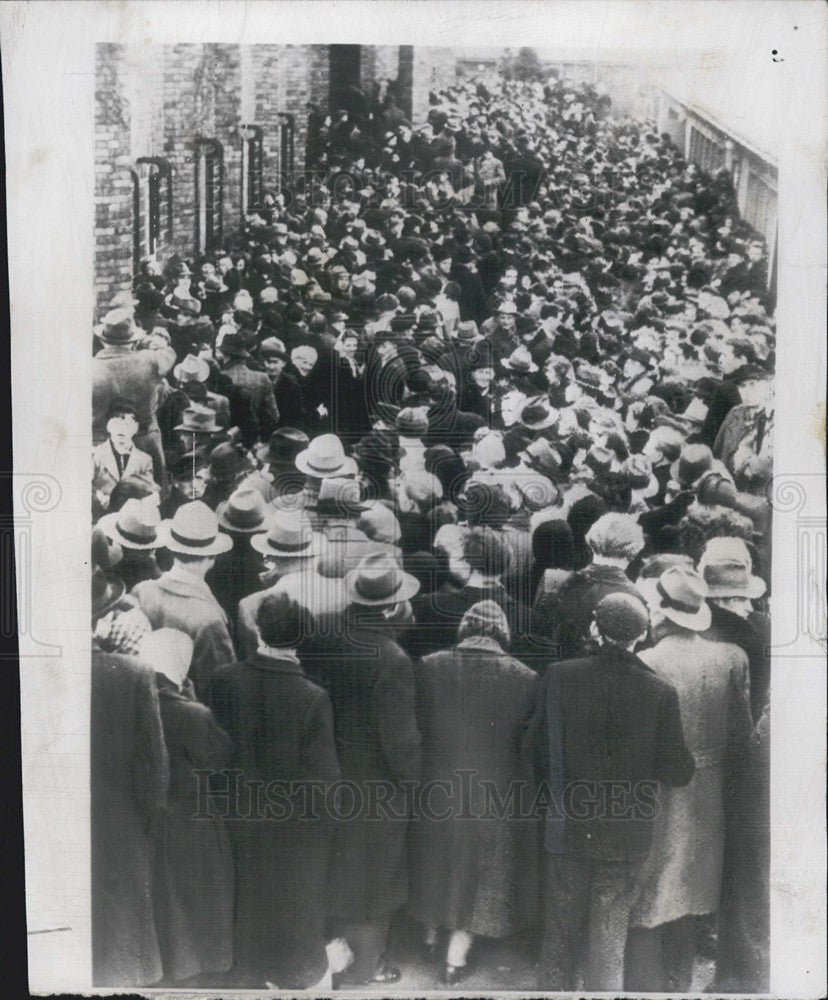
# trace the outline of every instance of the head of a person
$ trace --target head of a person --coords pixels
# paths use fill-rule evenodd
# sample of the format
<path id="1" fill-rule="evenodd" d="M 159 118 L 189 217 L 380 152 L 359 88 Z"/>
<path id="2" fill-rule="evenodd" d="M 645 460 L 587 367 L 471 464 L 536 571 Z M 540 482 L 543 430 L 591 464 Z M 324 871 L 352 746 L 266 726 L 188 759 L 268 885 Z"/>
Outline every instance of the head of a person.
<path id="1" fill-rule="evenodd" d="M 539 523 L 532 535 L 532 551 L 537 564 L 544 569 L 563 569 L 568 570 L 573 568 L 574 552 L 574 540 L 571 527 L 565 520 L 557 519 L 553 519 Z"/>
<path id="2" fill-rule="evenodd" d="M 284 593 L 266 595 L 259 608 L 256 620 L 259 635 L 263 644 L 271 649 L 295 649 L 312 631 L 313 621 L 308 611 L 290 596 Z"/>
<path id="3" fill-rule="evenodd" d="M 464 613 L 458 628 L 458 641 L 462 642 L 469 639 L 484 638 L 493 640 L 503 649 L 508 648 L 511 638 L 509 626 L 504 612 L 497 602 L 493 600 L 484 600 L 476 603 Z"/>
<path id="4" fill-rule="evenodd" d="M 164 627 L 144 634 L 140 639 L 138 653 L 139 657 L 157 673 L 163 675 L 177 687 L 181 687 L 186 679 L 191 665 L 193 650 L 193 640 L 188 634 L 177 629 Z"/>
<path id="5" fill-rule="evenodd" d="M 115 449 L 120 452 L 129 451 L 133 445 L 133 440 L 139 428 L 135 406 L 127 399 L 114 399 L 108 408 L 106 429 Z"/>
<path id="6" fill-rule="evenodd" d="M 283 342 L 274 337 L 266 339 L 261 345 L 259 354 L 267 374 L 271 381 L 275 381 L 281 374 L 287 362 L 287 353 Z"/>
<path id="7" fill-rule="evenodd" d="M 633 595 L 619 592 L 606 595 L 594 609 L 590 630 L 594 639 L 603 646 L 617 646 L 631 651 L 646 638 L 649 627 L 649 611 L 643 599 Z"/>
<path id="8" fill-rule="evenodd" d="M 635 517 L 629 514 L 610 512 L 598 518 L 586 534 L 586 541 L 593 555 L 594 561 L 611 561 L 628 565 L 644 547 L 644 537 L 643 532 Z"/>
<path id="9" fill-rule="evenodd" d="M 294 348 L 291 353 L 291 361 L 294 367 L 303 378 L 307 377 L 315 367 L 318 356 L 317 350 L 309 345 L 301 345 Z"/>
<path id="10" fill-rule="evenodd" d="M 378 337 L 375 343 L 377 353 L 381 361 L 385 363 L 393 358 L 397 355 L 397 347 L 395 338 L 390 335 L 385 337 Z"/>
<path id="11" fill-rule="evenodd" d="M 488 526 L 479 526 L 469 529 L 465 536 L 463 546 L 464 559 L 472 571 L 479 573 L 484 578 L 499 578 L 508 572 L 511 565 L 511 551 L 500 533 Z"/>
<path id="12" fill-rule="evenodd" d="M 339 350 L 345 357 L 354 358 L 359 347 L 359 338 L 356 332 L 352 330 L 346 330 L 340 338 L 337 344 Z"/>

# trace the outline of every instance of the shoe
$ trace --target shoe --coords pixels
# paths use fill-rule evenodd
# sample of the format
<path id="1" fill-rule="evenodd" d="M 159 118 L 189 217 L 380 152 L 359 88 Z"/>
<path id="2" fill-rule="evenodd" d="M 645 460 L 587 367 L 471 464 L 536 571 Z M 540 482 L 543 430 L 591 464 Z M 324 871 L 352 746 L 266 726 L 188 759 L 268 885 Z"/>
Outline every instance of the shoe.
<path id="1" fill-rule="evenodd" d="M 334 977 L 333 989 L 352 990 L 356 988 L 375 985 L 384 985 L 397 982 L 401 979 L 402 974 L 400 969 L 383 961 L 371 978 L 361 981 L 357 981 L 346 978 L 347 974 Z"/>
<path id="2" fill-rule="evenodd" d="M 394 983 L 400 980 L 402 975 L 401 970 L 397 967 L 389 964 L 387 961 L 383 960 L 373 977 L 369 979 L 367 984 L 381 984 Z"/>
<path id="3" fill-rule="evenodd" d="M 467 965 L 461 966 L 454 966 L 446 964 L 441 971 L 440 982 L 444 985 L 452 987 L 465 980 L 469 973 L 469 969 Z"/>

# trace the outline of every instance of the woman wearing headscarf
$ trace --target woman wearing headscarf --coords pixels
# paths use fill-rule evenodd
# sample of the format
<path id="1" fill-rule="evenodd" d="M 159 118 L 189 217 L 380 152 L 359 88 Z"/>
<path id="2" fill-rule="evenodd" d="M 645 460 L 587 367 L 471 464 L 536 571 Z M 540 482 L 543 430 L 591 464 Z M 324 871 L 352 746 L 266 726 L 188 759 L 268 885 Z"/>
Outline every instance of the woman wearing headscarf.
<path id="1" fill-rule="evenodd" d="M 424 945 L 432 958 L 437 959 L 439 927 L 450 932 L 440 979 L 445 985 L 454 986 L 467 976 L 469 951 L 477 934 L 498 939 L 531 927 L 535 916 L 537 827 L 520 816 L 531 801 L 530 775 L 519 749 L 532 711 L 537 674 L 505 652 L 511 640 L 505 613 L 494 600 L 477 601 L 462 617 L 454 647 L 424 657 L 415 668 L 417 719 L 423 741 L 423 788 L 435 783 L 450 791 L 433 800 L 451 811 L 448 816 L 424 809 L 412 826 L 410 844 L 411 884 L 409 910 L 424 926 Z"/>

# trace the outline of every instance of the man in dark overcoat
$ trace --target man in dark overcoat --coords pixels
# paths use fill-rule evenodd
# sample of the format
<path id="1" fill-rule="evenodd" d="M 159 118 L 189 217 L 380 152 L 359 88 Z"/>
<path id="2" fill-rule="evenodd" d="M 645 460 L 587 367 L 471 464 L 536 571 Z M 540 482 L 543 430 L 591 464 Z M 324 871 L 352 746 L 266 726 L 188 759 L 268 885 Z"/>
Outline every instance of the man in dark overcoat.
<path id="1" fill-rule="evenodd" d="M 324 893 L 332 827 L 327 817 L 325 791 L 341 777 L 333 736 L 331 705 L 328 695 L 305 675 L 295 649 L 313 625 L 305 611 L 287 595 L 268 595 L 260 606 L 256 622 L 261 642 L 258 650 L 245 661 L 224 666 L 211 680 L 210 699 L 217 719 L 234 743 L 231 768 L 241 773 L 228 781 L 226 821 L 235 850 L 237 881 L 234 945 L 236 985 L 263 988 L 267 982 L 281 989 L 301 990 L 318 985 L 328 969 L 324 931 Z M 323 791 L 318 800 L 311 797 L 314 783 Z"/>
<path id="2" fill-rule="evenodd" d="M 401 972 L 387 962 L 384 954 L 390 915 L 406 902 L 408 889 L 406 843 L 410 798 L 400 783 L 419 780 L 421 763 L 420 735 L 416 723 L 412 662 L 394 639 L 393 613 L 415 593 L 420 583 L 402 570 L 391 554 L 380 552 L 367 554 L 345 578 L 349 606 L 345 631 L 321 679 L 331 697 L 338 755 L 344 779 L 353 783 L 353 805 L 345 802 L 336 827 L 328 884 L 328 911 L 338 934 L 346 938 L 356 957 L 347 974 L 347 984 L 385 984 L 399 980 Z M 375 801 L 377 782 L 383 783 L 384 805 L 378 809 Z"/>
<path id="3" fill-rule="evenodd" d="M 582 964 L 583 988 L 590 991 L 621 991 L 624 986 L 624 961 L 630 911 L 635 901 L 635 887 L 652 840 L 652 821 L 658 810 L 659 785 L 684 786 L 692 779 L 696 764 L 685 743 L 676 688 L 660 679 L 632 652 L 646 637 L 650 618 L 643 599 L 620 592 L 604 597 L 595 608 L 591 632 L 600 649 L 592 656 L 550 664 L 539 698 L 529 738 L 537 753 L 538 777 L 548 782 L 549 800 L 544 839 L 546 853 L 544 934 L 538 984 L 541 990 L 561 991 L 579 989 L 579 968 Z"/>

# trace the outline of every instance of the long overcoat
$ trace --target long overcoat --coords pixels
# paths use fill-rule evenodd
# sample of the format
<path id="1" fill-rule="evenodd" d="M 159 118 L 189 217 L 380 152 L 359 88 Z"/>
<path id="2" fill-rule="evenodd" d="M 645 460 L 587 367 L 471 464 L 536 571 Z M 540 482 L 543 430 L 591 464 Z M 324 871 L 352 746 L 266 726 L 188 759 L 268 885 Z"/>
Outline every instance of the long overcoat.
<path id="1" fill-rule="evenodd" d="M 631 926 L 653 927 L 687 916 L 713 913 L 718 909 L 722 880 L 725 833 L 725 776 L 744 760 L 752 729 L 747 686 L 748 658 L 742 649 L 727 643 L 712 642 L 697 633 L 682 629 L 664 636 L 656 645 L 640 654 L 640 659 L 677 690 L 686 744 L 696 761 L 696 772 L 686 787 L 662 789 L 661 810 L 654 822 L 652 845 L 641 875 L 641 893 L 631 915 Z"/>
<path id="2" fill-rule="evenodd" d="M 93 648 L 91 670 L 91 852 L 93 984 L 104 987 L 152 985 L 162 977 L 162 965 L 151 900 L 154 819 L 166 801 L 168 766 L 153 670 L 136 657 L 109 653 Z"/>
<path id="3" fill-rule="evenodd" d="M 453 648 L 424 657 L 415 668 L 417 718 L 423 741 L 423 783 L 446 781 L 453 792 L 434 794 L 433 810 L 421 811 L 411 825 L 410 852 L 411 889 L 409 907 L 412 915 L 425 923 L 495 937 L 510 935 L 532 925 L 536 913 L 537 824 L 520 817 L 521 807 L 527 815 L 533 798 L 530 764 L 521 754 L 521 745 L 534 705 L 537 673 L 510 656 L 491 638 L 467 638 Z M 442 820 L 443 804 L 455 813 Z"/>
<path id="4" fill-rule="evenodd" d="M 210 683 L 210 699 L 216 718 L 234 742 L 230 768 L 236 772 L 224 787 L 229 796 L 226 823 L 234 847 L 237 887 L 234 951 L 240 982 L 254 987 L 269 981 L 284 989 L 304 989 L 318 982 L 327 968 L 324 931 L 324 894 L 331 825 L 324 808 L 326 788 L 339 780 L 340 772 L 334 744 L 330 700 L 325 692 L 304 675 L 300 662 L 292 656 L 255 654 L 244 663 L 233 663 L 219 670 Z M 312 783 L 319 783 L 321 798 L 315 800 Z"/>
<path id="5" fill-rule="evenodd" d="M 417 783 L 421 773 L 421 742 L 415 714 L 413 663 L 396 642 L 392 629 L 379 611 L 370 609 L 346 615 L 343 639 L 333 644 L 329 664 L 317 664 L 317 675 L 331 696 L 338 756 L 344 780 L 352 783 L 354 802 L 343 800 L 338 809 L 328 886 L 328 912 L 330 917 L 349 922 L 381 921 L 406 902 L 408 890 L 406 836 L 412 796 L 400 782 Z M 380 783 L 387 802 L 380 807 L 376 800 Z"/>
<path id="6" fill-rule="evenodd" d="M 156 674 L 160 709 L 169 760 L 170 780 L 166 811 L 158 827 L 155 869 L 155 910 L 165 976 L 179 981 L 200 973 L 228 971 L 232 964 L 234 874 L 232 851 L 223 820 L 206 793 L 209 775 L 227 766 L 231 750 L 230 740 L 216 723 L 209 709 L 197 700 L 189 680 L 179 689 L 162 675 Z"/>

